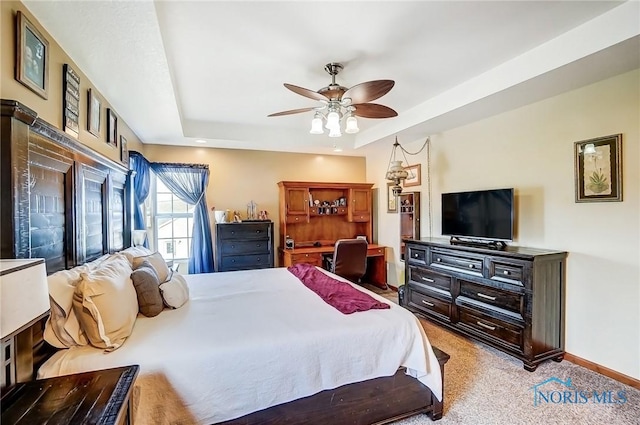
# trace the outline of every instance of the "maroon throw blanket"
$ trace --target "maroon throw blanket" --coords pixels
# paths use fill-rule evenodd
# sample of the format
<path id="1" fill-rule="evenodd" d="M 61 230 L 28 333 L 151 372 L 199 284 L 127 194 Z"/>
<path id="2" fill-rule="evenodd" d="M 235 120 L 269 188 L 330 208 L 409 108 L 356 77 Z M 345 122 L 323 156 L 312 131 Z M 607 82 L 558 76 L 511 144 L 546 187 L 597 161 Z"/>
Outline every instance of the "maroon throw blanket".
<path id="1" fill-rule="evenodd" d="M 375 299 L 369 295 L 354 288 L 349 284 L 333 278 L 325 274 L 311 265 L 302 263 L 288 267 L 288 270 L 295 276 L 308 288 L 321 297 L 324 301 L 344 314 L 349 314 L 360 311 L 365 311 L 371 309 L 389 309 L 390 305 Z"/>

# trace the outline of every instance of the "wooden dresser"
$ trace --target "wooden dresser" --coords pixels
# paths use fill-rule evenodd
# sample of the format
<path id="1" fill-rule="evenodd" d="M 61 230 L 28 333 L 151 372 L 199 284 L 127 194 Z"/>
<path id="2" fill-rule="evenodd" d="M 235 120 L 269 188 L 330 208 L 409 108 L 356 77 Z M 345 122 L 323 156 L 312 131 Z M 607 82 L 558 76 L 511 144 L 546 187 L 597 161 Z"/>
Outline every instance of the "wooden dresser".
<path id="1" fill-rule="evenodd" d="M 215 271 L 229 271 L 268 268 L 274 267 L 273 221 L 262 221 L 260 222 L 222 223 L 217 223 L 215 229 Z"/>
<path id="2" fill-rule="evenodd" d="M 400 291 L 401 305 L 455 331 L 479 340 L 523 360 L 525 370 L 533 371 L 541 361 L 549 359 L 561 361 L 564 355 L 564 332 L 565 294 L 564 281 L 566 252 L 509 246 L 501 250 L 453 245 L 444 239 L 423 239 L 419 240 L 406 240 L 405 285 Z"/>

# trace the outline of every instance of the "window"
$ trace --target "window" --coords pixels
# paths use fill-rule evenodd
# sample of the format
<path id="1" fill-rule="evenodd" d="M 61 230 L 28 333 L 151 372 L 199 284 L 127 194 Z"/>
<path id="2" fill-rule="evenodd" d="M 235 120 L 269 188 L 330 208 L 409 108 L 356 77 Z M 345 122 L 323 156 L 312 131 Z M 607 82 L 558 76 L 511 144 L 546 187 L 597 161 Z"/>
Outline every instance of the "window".
<path id="1" fill-rule="evenodd" d="M 166 187 L 162 181 L 152 174 L 150 193 L 150 206 L 153 226 L 152 230 L 154 245 L 166 261 L 175 263 L 185 263 L 185 267 L 180 269 L 186 270 L 186 264 L 190 255 L 193 225 L 193 216 L 194 206 L 183 202 Z"/>

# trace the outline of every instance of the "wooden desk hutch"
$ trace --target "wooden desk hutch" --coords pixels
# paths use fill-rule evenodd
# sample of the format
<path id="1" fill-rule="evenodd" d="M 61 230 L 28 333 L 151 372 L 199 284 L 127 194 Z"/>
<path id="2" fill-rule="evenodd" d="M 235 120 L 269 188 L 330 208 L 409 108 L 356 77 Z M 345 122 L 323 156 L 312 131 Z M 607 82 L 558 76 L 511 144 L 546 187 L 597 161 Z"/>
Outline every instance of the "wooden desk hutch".
<path id="1" fill-rule="evenodd" d="M 385 247 L 372 244 L 372 183 L 331 183 L 279 181 L 279 265 L 286 267 L 299 263 L 308 263 L 323 267 L 323 256 L 333 252 L 333 246 L 338 239 L 353 238 L 364 235 L 369 243 L 367 275 L 364 280 L 386 288 Z M 293 248 L 286 248 L 285 242 L 288 238 L 293 241 Z"/>

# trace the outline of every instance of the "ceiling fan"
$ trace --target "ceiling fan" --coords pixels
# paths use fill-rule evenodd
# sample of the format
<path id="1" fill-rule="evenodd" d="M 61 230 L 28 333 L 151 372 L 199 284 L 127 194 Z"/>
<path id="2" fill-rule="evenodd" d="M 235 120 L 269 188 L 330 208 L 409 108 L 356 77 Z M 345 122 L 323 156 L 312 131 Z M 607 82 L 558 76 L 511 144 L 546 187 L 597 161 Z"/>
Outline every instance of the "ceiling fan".
<path id="1" fill-rule="evenodd" d="M 383 96 L 391 90 L 396 82 L 392 80 L 375 80 L 357 84 L 349 89 L 336 83 L 335 76 L 343 69 L 343 65 L 339 63 L 328 63 L 324 69 L 332 78 L 331 84 L 316 91 L 285 83 L 284 86 L 295 93 L 314 100 L 321 102 L 321 106 L 303 108 L 279 112 L 268 115 L 270 117 L 288 115 L 312 111 L 316 112 L 312 123 L 311 134 L 322 134 L 322 119 L 326 119 L 326 126 L 329 130 L 329 137 L 337 137 L 341 135 L 340 120 L 347 122 L 345 132 L 352 133 L 359 131 L 355 117 L 372 118 L 377 119 L 394 117 L 398 115 L 396 111 L 386 106 L 370 102 Z"/>

